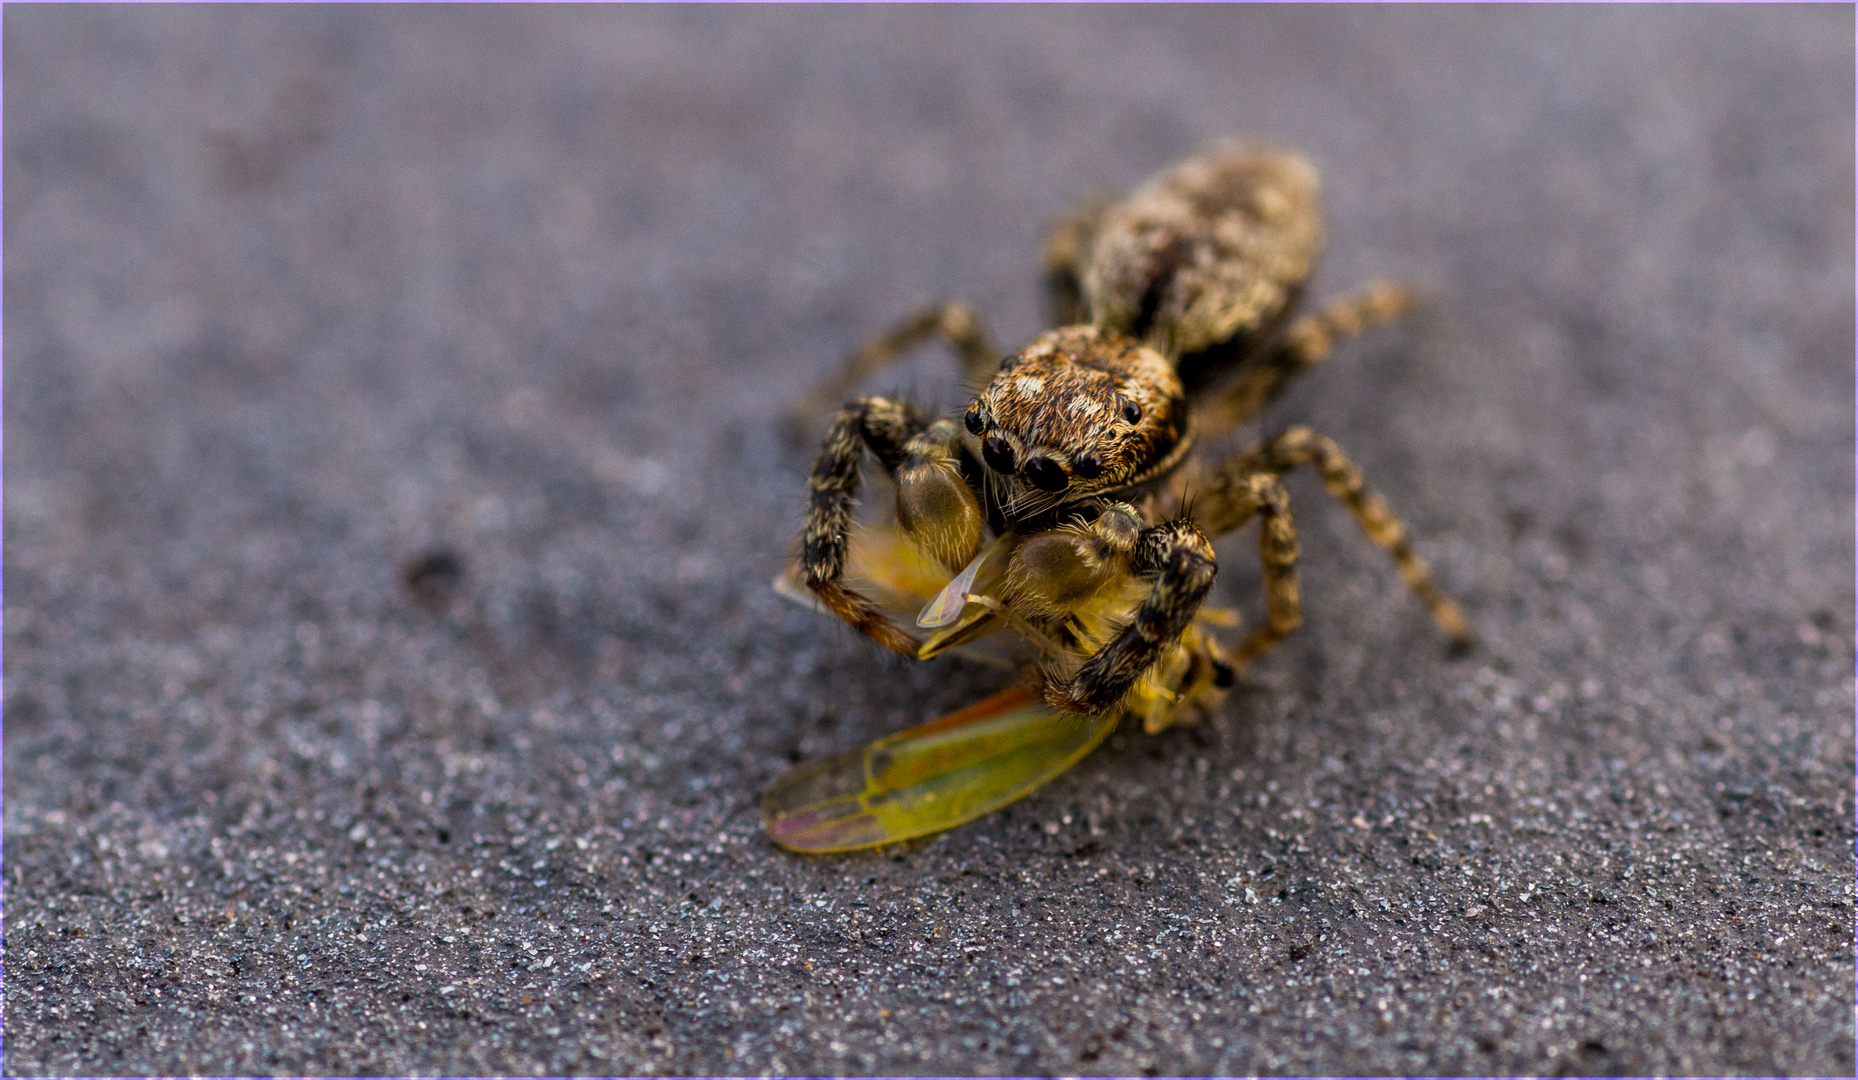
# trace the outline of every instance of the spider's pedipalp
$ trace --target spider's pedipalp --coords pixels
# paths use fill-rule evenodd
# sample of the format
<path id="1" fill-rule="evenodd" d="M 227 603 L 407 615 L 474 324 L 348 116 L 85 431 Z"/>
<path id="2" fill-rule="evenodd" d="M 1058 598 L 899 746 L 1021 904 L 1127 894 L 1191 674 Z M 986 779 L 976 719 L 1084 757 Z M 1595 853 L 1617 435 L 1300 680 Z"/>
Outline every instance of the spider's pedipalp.
<path id="1" fill-rule="evenodd" d="M 955 572 L 967 565 L 982 545 L 985 520 L 983 509 L 963 470 L 965 453 L 954 423 L 944 418 L 911 439 L 905 449 L 905 460 L 896 470 L 898 523 L 917 545 Z"/>
<path id="2" fill-rule="evenodd" d="M 1069 523 L 1025 540 L 1015 551 L 1007 572 L 1006 595 L 1013 605 L 1036 617 L 1052 620 L 1067 617 L 1117 579 L 1127 575 L 1142 526 L 1134 508 L 1112 503 L 1098 510 L 1094 519 Z"/>

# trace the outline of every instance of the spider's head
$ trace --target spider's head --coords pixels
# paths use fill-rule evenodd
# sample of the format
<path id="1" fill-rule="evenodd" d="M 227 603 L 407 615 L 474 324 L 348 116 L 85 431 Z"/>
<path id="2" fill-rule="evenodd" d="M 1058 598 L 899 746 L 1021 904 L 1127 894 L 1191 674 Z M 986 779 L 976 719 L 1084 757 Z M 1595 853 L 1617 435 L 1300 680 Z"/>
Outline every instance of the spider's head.
<path id="1" fill-rule="evenodd" d="M 1016 517 L 1140 483 L 1174 466 L 1188 446 L 1187 415 L 1182 385 L 1171 365 L 1158 353 L 1132 339 L 1085 325 L 1050 331 L 1004 362 L 996 376 L 968 407 L 963 418 L 970 448 L 987 467 L 991 482 L 1004 487 L 1000 504 Z"/>

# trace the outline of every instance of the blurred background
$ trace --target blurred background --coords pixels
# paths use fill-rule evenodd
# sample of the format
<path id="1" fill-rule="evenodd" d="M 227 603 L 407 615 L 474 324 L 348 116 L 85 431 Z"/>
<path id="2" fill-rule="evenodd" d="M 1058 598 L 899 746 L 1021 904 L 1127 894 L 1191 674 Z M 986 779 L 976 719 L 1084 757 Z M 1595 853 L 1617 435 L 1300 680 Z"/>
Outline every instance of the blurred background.
<path id="1" fill-rule="evenodd" d="M 1852 1068 L 1853 28 L 1851 8 L 485 8 L 12 6 L 5 12 L 5 945 L 10 1072 L 803 1072 L 1850 1072 Z M 929 300 L 969 299 L 1008 348 L 1044 328 L 1036 252 L 1045 226 L 1082 197 L 1121 191 L 1211 140 L 1242 135 L 1302 149 L 1324 173 L 1330 241 L 1316 300 L 1380 276 L 1417 282 L 1438 299 L 1431 316 L 1349 345 L 1273 407 L 1258 431 L 1304 421 L 1337 438 L 1402 515 L 1485 644 L 1454 661 L 1384 561 L 1310 477 L 1296 477 L 1307 622 L 1206 725 L 1152 740 L 1130 732 L 1027 803 L 891 855 L 801 861 L 761 838 L 757 796 L 788 763 L 922 721 L 999 688 L 1000 675 L 951 660 L 911 666 L 768 590 L 802 518 L 809 451 L 781 438 L 779 417 L 863 338 Z M 930 350 L 870 385 L 957 406 L 951 363 Z M 1218 601 L 1261 613 L 1250 534 L 1224 543 Z"/>

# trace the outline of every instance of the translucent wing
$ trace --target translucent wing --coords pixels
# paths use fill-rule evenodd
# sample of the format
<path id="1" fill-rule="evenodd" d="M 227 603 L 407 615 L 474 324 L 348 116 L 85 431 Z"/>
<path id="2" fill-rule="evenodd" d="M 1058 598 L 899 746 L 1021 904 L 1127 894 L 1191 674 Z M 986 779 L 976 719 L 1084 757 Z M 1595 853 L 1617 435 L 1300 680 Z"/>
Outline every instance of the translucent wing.
<path id="1" fill-rule="evenodd" d="M 936 597 L 923 607 L 916 619 L 916 626 L 927 629 L 940 629 L 957 621 L 967 604 L 966 596 L 976 589 L 975 580 L 983 565 L 999 542 L 977 553 L 964 570 L 940 590 Z"/>
<path id="2" fill-rule="evenodd" d="M 988 543 L 961 576 L 967 580 L 957 588 L 946 568 L 917 550 L 900 528 L 878 524 L 857 524 L 849 537 L 845 577 L 849 583 L 899 623 L 908 626 L 930 611 L 933 634 L 923 642 L 917 658 L 926 660 L 946 652 L 992 666 L 1013 669 L 1040 656 L 1014 635 L 996 634 L 1007 624 L 982 605 L 966 603 L 962 598 L 970 588 L 985 593 L 997 589 L 1017 538 L 1011 534 Z M 772 584 L 778 595 L 824 614 L 830 614 L 799 577 L 798 564 L 790 564 Z"/>
<path id="3" fill-rule="evenodd" d="M 1115 729 L 1119 712 L 1087 716 L 1059 711 L 1023 689 L 1012 689 L 921 726 L 883 738 L 863 748 L 802 763 L 779 778 L 764 797 L 764 821 L 771 839 L 791 850 L 812 853 L 852 850 L 939 832 L 990 812 L 1023 797 L 1065 771 L 1096 747 Z"/>

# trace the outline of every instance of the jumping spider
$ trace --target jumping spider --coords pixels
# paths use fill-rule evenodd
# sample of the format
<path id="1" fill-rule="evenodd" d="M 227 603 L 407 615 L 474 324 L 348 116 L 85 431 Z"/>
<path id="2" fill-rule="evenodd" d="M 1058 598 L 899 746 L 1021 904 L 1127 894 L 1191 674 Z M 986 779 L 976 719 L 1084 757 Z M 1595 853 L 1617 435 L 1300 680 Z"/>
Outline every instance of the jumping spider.
<path id="1" fill-rule="evenodd" d="M 1295 315 L 1323 242 L 1317 174 L 1305 157 L 1269 146 L 1228 144 L 1170 167 L 1119 202 L 1086 204 L 1055 227 L 1044 248 L 1049 292 L 1059 326 L 1002 360 L 970 307 L 946 302 L 913 317 L 864 347 L 797 414 L 819 418 L 879 367 L 938 335 L 955 347 L 965 377 L 981 390 L 957 417 L 929 417 L 907 401 L 861 396 L 836 409 L 809 480 L 810 500 L 794 577 L 826 610 L 898 653 L 921 658 L 1008 626 L 1039 647 L 1045 661 L 1033 678 L 1044 702 L 1071 715 L 1141 714 L 1152 732 L 1214 702 L 1240 669 L 1273 647 L 1300 623 L 1296 534 L 1281 473 L 1311 463 L 1375 544 L 1386 550 L 1439 627 L 1457 643 L 1470 639 L 1461 610 L 1435 587 L 1402 526 L 1333 441 L 1300 425 L 1214 461 L 1193 452 L 1258 414 L 1292 376 L 1322 361 L 1337 342 L 1409 312 L 1415 296 L 1402 287 L 1377 283 L 1308 315 Z M 1211 540 L 1258 518 L 1266 619 L 1227 656 L 1199 623 L 1218 567 Z M 852 515 L 866 449 L 896 482 L 895 528 L 862 548 Z M 939 632 L 920 640 L 898 622 L 931 594 L 916 623 Z M 912 549 L 928 569 L 906 573 L 898 548 Z"/>

